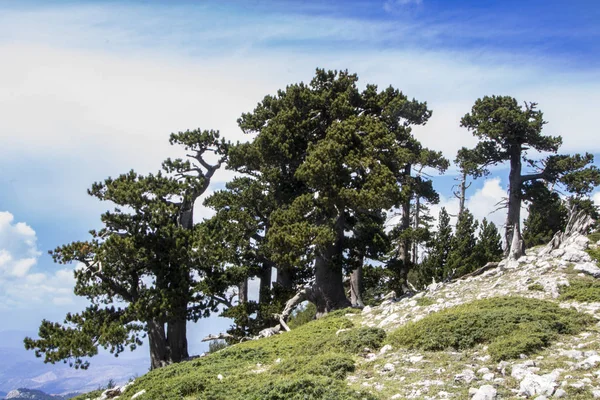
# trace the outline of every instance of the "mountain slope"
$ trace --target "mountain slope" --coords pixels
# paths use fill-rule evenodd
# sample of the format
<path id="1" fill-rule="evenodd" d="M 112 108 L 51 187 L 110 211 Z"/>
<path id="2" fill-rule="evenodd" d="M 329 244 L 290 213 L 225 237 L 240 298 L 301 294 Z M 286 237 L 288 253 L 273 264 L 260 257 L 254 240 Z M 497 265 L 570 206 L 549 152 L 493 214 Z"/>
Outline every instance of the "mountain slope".
<path id="1" fill-rule="evenodd" d="M 396 301 L 389 300 L 376 307 L 367 307 L 363 311 L 341 310 L 284 334 L 231 346 L 209 356 L 159 369 L 142 376 L 124 390 L 121 399 L 221 398 L 234 399 L 459 399 L 534 398 L 539 396 L 587 399 L 600 396 L 600 331 L 596 323 L 600 316 L 600 283 L 591 275 L 600 276 L 600 269 L 587 251 L 598 252 L 596 243 L 581 235 L 573 235 L 557 249 L 545 248 L 532 249 L 518 261 L 506 262 L 481 274 L 446 284 L 432 284 L 423 293 Z M 94 398 L 98 393 L 79 398 Z"/>

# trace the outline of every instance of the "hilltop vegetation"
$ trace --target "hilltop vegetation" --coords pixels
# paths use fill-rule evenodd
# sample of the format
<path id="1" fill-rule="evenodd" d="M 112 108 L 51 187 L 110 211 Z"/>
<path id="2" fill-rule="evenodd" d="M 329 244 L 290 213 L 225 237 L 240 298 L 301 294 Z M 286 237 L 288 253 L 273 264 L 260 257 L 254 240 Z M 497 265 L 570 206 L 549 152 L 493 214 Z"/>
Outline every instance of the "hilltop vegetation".
<path id="1" fill-rule="evenodd" d="M 563 139 L 542 133 L 546 121 L 535 103 L 520 103 L 510 96 L 486 96 L 477 100 L 460 123 L 478 139 L 475 148 L 461 148 L 454 161 L 460 172 L 456 193 L 460 204 L 455 227 L 446 209 L 441 210 L 435 231 L 428 207 L 440 201 L 431 173 L 443 174 L 451 163 L 441 152 L 422 146 L 412 128 L 426 124 L 432 114 L 426 102 L 411 99 L 396 87 L 359 86 L 356 74 L 318 69 L 310 83 L 296 83 L 262 99 L 253 110 L 238 118 L 239 129 L 253 137 L 245 143 L 229 143 L 217 131 L 196 129 L 171 134 L 169 143 L 183 148 L 185 157 L 165 160 L 159 172 L 143 175 L 132 171 L 92 184 L 88 194 L 115 207 L 101 215 L 102 229 L 90 231 L 90 239 L 62 245 L 50 252 L 57 264 L 76 264 L 74 293 L 89 300 L 89 306 L 79 313 L 68 313 L 62 322 L 41 321 L 38 338 L 25 338 L 25 347 L 49 363 L 65 361 L 75 368 L 86 368 L 101 346 L 116 355 L 148 342 L 152 370 L 189 359 L 187 327 L 217 312 L 234 320 L 228 338 L 230 345 L 253 337 L 266 329 L 283 330 L 295 307 L 308 300 L 317 318 L 340 309 L 378 303 L 386 293 L 388 299 L 406 298 L 436 282 L 448 281 L 471 274 L 486 263 L 493 266 L 505 255 L 512 261 L 522 258 L 526 244 L 535 245 L 567 226 L 569 211 L 597 218 L 599 212 L 587 195 L 600 183 L 600 174 L 591 154 L 557 154 Z M 174 396 L 227 388 L 227 375 L 241 382 L 252 376 L 246 390 L 275 386 L 260 395 L 276 397 L 307 386 L 307 396 L 356 396 L 341 382 L 354 367 L 358 351 L 375 350 L 386 335 L 375 327 L 345 326 L 351 330 L 332 337 L 324 322 L 303 325 L 282 339 L 270 339 L 271 351 L 253 343 L 228 349 L 209 358 L 225 369 L 217 387 L 206 360 L 196 361 L 198 379 L 178 378 L 178 366 L 148 375 L 173 383 L 162 389 L 147 387 L 152 396 Z M 435 351 L 447 346 L 459 349 L 485 343 L 495 360 L 527 354 L 548 345 L 557 335 L 576 333 L 589 322 L 549 305 L 507 299 L 478 303 L 428 317 L 392 337 L 394 345 Z M 487 175 L 490 167 L 504 163 L 510 166 L 504 249 L 498 227 L 484 219 L 481 224 L 465 206 L 471 180 Z M 215 214 L 200 222 L 194 220 L 195 207 L 222 165 L 236 173 L 236 177 L 203 201 Z M 565 299 L 593 300 L 596 287 L 574 282 L 572 289 L 562 291 Z M 247 375 L 244 365 L 251 361 L 266 365 L 281 357 L 281 364 L 257 375 Z M 258 279 L 258 300 L 249 300 L 249 279 Z M 530 212 L 522 238 L 520 211 L 525 202 Z M 353 324 L 335 314 L 324 321 Z M 317 329 L 311 340 L 302 337 L 303 329 Z M 300 340 L 306 341 L 301 353 L 294 355 Z M 531 152 L 550 153 L 538 160 Z M 530 285 L 531 293 L 540 291 L 540 286 Z M 289 362 L 282 347 L 293 353 Z M 558 190 L 568 194 L 565 199 L 555 194 Z"/>

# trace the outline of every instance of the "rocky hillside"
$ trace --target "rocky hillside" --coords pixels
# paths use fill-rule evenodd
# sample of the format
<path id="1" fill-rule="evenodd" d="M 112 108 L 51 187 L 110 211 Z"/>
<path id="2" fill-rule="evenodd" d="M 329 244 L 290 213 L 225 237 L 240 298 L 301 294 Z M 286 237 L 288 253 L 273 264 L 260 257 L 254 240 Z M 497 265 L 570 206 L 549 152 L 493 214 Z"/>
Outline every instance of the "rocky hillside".
<path id="1" fill-rule="evenodd" d="M 557 398 L 580 399 L 600 398 L 600 328 L 597 323 L 600 316 L 600 270 L 597 264 L 600 254 L 600 235 L 586 236 L 575 234 L 557 248 L 545 247 L 531 249 L 518 261 L 506 262 L 455 282 L 431 284 L 425 291 L 401 300 L 388 299 L 380 305 L 362 310 L 341 310 L 280 335 L 232 346 L 205 357 L 150 372 L 126 387 L 109 393 L 92 393 L 79 398 L 166 399 L 175 398 L 196 399 L 468 399 Z"/>

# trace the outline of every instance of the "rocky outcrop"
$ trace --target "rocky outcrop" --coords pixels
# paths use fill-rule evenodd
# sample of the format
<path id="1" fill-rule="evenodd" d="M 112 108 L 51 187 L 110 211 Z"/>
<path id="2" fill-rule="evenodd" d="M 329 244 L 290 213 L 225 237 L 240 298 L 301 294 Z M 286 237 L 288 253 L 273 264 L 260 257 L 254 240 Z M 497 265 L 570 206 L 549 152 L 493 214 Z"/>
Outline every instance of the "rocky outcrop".
<path id="1" fill-rule="evenodd" d="M 532 359 L 522 355 L 522 359 L 493 364 L 484 346 L 460 352 L 450 351 L 429 353 L 403 349 L 394 349 L 388 345 L 378 353 L 370 353 L 365 358 L 366 363 L 373 364 L 379 375 L 378 380 L 358 374 L 348 378 L 350 382 L 379 391 L 397 387 L 399 391 L 390 398 L 440 399 L 455 398 L 469 398 L 479 400 L 510 398 L 529 398 L 534 399 L 569 398 L 569 393 L 583 393 L 586 398 L 600 398 L 600 324 L 591 331 L 563 338 Z M 592 244 L 584 233 L 590 224 L 590 220 L 574 218 L 570 222 L 568 234 L 557 235 L 547 246 L 530 249 L 518 260 L 505 260 L 496 265 L 492 264 L 454 282 L 434 283 L 416 295 L 398 300 L 388 299 L 375 307 L 365 307 L 357 320 L 364 325 L 392 331 L 405 324 L 416 321 L 447 308 L 485 298 L 504 296 L 519 296 L 557 302 L 563 307 L 571 307 L 600 319 L 600 303 L 568 301 L 560 300 L 561 286 L 568 286 L 571 279 L 586 276 L 600 278 L 600 267 L 588 254 L 587 249 L 600 247 L 600 241 Z"/>

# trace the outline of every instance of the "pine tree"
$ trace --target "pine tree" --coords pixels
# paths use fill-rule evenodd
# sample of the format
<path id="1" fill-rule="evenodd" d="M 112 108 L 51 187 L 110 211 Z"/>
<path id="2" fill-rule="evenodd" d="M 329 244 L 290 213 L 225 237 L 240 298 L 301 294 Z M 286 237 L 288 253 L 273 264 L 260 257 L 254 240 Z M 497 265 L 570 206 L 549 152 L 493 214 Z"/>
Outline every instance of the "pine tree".
<path id="1" fill-rule="evenodd" d="M 456 227 L 454 236 L 451 243 L 451 249 L 448 255 L 446 266 L 444 267 L 445 275 L 455 278 L 473 271 L 478 267 L 475 255 L 476 239 L 475 234 L 477 229 L 478 223 L 467 208 L 458 217 L 458 221 Z"/>
<path id="2" fill-rule="evenodd" d="M 484 218 L 481 224 L 478 238 L 474 253 L 476 256 L 476 268 L 481 267 L 490 262 L 497 262 L 501 260 L 503 255 L 501 240 L 501 236 L 496 226 L 493 222 L 488 222 L 486 218 Z"/>
<path id="3" fill-rule="evenodd" d="M 545 123 L 542 112 L 537 109 L 537 103 L 525 103 L 524 108 L 519 105 L 516 99 L 508 96 L 487 96 L 476 101 L 471 111 L 461 119 L 461 125 L 472 131 L 480 140 L 476 147 L 470 151 L 469 159 L 475 162 L 481 172 L 486 172 L 489 166 L 506 162 L 510 162 L 508 208 L 506 223 L 505 240 L 507 244 L 506 254 L 513 258 L 517 258 L 524 254 L 524 243 L 521 236 L 520 219 L 523 185 L 532 182 L 542 180 L 549 183 L 563 184 L 567 191 L 581 195 L 591 192 L 594 186 L 600 184 L 600 171 L 593 164 L 593 155 L 553 155 L 541 160 L 530 158 L 529 151 L 556 153 L 562 143 L 561 136 L 544 136 L 541 131 Z M 531 173 L 523 173 L 523 162 L 532 168 Z"/>
<path id="4" fill-rule="evenodd" d="M 566 227 L 568 211 L 560 197 L 557 193 L 552 191 L 542 182 L 534 182 L 526 186 L 525 185 L 524 196 L 529 203 L 528 210 L 529 213 L 524 222 L 523 239 L 527 248 L 548 243 L 552 238 L 556 232 L 562 231 Z"/>
<path id="5" fill-rule="evenodd" d="M 447 278 L 445 269 L 453 240 L 452 227 L 450 223 L 450 217 L 445 208 L 442 208 L 439 212 L 437 229 L 428 245 L 428 253 L 419 266 L 418 271 L 418 286 L 423 287 L 429 284 L 434 280 L 439 283 Z"/>
<path id="6" fill-rule="evenodd" d="M 401 182 L 408 164 L 419 158 L 422 149 L 411 135 L 410 126 L 425 123 L 431 114 L 425 103 L 409 100 L 402 92 L 390 87 L 380 92 L 375 85 L 367 85 L 362 93 L 357 87 L 357 76 L 348 73 L 318 70 L 310 84 L 291 84 L 273 96 L 266 96 L 252 113 L 243 114 L 238 122 L 244 132 L 257 135 L 253 141 L 236 147 L 230 153 L 231 168 L 260 180 L 271 193 L 278 208 L 269 215 L 269 229 L 266 239 L 274 261 L 283 267 L 301 271 L 310 271 L 314 278 L 314 286 L 302 292 L 316 305 L 319 316 L 333 309 L 350 306 L 343 287 L 343 275 L 355 265 L 348 252 L 352 241 L 347 239 L 357 234 L 362 216 L 377 215 L 403 202 Z"/>
<path id="7" fill-rule="evenodd" d="M 194 202 L 207 188 L 214 173 L 224 161 L 228 144 L 219 139 L 219 132 L 194 130 L 171 135 L 171 144 L 181 144 L 190 154 L 191 160 L 166 160 L 159 174 L 139 175 L 133 171 L 92 185 L 89 194 L 103 201 L 112 202 L 116 207 L 100 216 L 104 227 L 98 231 L 91 230 L 91 239 L 84 242 L 79 241 L 61 246 L 50 252 L 57 263 L 80 263 L 83 267 L 75 270 L 75 294 L 87 298 L 92 304 L 80 313 L 67 315 L 63 324 L 43 320 L 39 330 L 39 339 L 25 338 L 25 348 L 34 350 L 38 357 L 45 356 L 45 362 L 68 362 L 77 368 L 86 368 L 90 364 L 84 358 L 96 355 L 100 346 L 117 355 L 128 348 L 133 350 L 147 337 L 150 351 L 151 368 L 157 368 L 173 362 L 178 362 L 188 357 L 186 324 L 188 320 L 196 321 L 214 311 L 218 303 L 216 294 L 208 284 L 211 280 L 218 281 L 221 265 L 212 252 L 211 236 L 202 224 L 193 225 Z M 216 153 L 219 158 L 216 164 L 209 164 L 204 158 L 206 152 Z"/>

